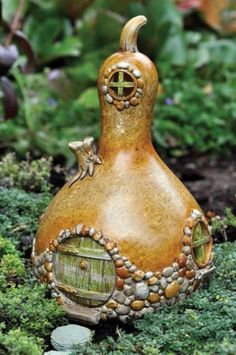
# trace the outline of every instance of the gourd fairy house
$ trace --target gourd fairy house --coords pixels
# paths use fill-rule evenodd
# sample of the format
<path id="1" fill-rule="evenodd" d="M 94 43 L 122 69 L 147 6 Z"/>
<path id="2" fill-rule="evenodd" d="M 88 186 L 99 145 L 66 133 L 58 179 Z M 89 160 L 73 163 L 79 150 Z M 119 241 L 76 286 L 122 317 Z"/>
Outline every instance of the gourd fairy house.
<path id="1" fill-rule="evenodd" d="M 151 116 L 157 93 L 158 77 L 154 64 L 137 50 L 137 37 L 140 27 L 146 23 L 145 16 L 138 16 L 131 19 L 124 27 L 121 34 L 119 50 L 105 61 L 100 71 L 98 81 L 102 126 L 98 150 L 92 137 L 79 141 L 69 143 L 69 147 L 75 155 L 78 162 L 78 172 L 57 194 L 41 218 L 33 249 L 32 259 L 35 273 L 40 282 L 47 282 L 52 294 L 65 308 L 69 316 L 89 323 L 97 323 L 101 320 L 117 318 L 124 321 L 139 317 L 146 313 L 156 311 L 161 304 L 173 304 L 179 300 L 183 300 L 200 286 L 203 281 L 214 269 L 212 262 L 212 240 L 207 222 L 198 204 L 185 187 L 163 162 L 154 149 L 151 140 Z"/>

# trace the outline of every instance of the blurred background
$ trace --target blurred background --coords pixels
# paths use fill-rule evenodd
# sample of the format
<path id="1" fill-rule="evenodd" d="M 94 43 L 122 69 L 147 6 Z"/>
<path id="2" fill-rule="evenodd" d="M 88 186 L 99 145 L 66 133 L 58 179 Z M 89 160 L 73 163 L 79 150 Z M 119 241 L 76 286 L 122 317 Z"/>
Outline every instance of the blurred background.
<path id="1" fill-rule="evenodd" d="M 179 177 L 183 180 L 206 210 L 222 211 L 225 205 L 235 208 L 235 187 L 236 169 L 235 165 L 236 127 L 236 2 L 232 0 L 159 0 L 134 1 L 74 0 L 2 0 L 1 21 L 0 72 L 1 76 L 0 149 L 1 156 L 13 151 L 18 159 L 25 159 L 26 154 L 30 154 L 31 159 L 53 156 L 53 166 L 72 167 L 75 160 L 67 146 L 69 141 L 78 140 L 90 135 L 98 139 L 100 126 L 99 107 L 96 84 L 99 69 L 104 59 L 118 49 L 120 30 L 130 17 L 142 14 L 147 17 L 148 23 L 139 33 L 139 49 L 153 60 L 159 71 L 160 81 L 154 113 L 153 128 L 153 142 L 158 152 Z M 64 181 L 62 170 L 61 175 L 55 174 L 57 180 L 52 183 L 61 186 Z"/>

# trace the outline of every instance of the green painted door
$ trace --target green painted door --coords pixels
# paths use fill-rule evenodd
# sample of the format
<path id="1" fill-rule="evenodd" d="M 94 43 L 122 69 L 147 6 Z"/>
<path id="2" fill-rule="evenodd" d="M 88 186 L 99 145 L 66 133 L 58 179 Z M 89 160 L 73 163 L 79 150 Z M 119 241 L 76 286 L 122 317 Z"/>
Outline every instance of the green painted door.
<path id="1" fill-rule="evenodd" d="M 53 265 L 53 271 L 56 284 L 59 289 L 69 298 L 79 304 L 92 307 L 99 306 L 106 303 L 114 289 L 116 276 L 115 271 L 115 266 L 110 256 L 100 244 L 90 238 L 78 238 L 70 239 L 60 244 L 55 255 Z"/>

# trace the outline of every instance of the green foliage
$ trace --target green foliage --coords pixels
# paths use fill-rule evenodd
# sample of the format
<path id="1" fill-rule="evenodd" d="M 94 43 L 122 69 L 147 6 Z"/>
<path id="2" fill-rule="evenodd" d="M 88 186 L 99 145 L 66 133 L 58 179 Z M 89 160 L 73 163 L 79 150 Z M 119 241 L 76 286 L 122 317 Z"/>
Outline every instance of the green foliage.
<path id="1" fill-rule="evenodd" d="M 236 38 L 223 38 L 201 26 L 199 21 L 197 28 L 184 29 L 184 18 L 178 11 L 171 0 L 125 1 L 110 1 L 98 0 L 91 2 L 70 0 L 65 2 L 61 0 L 53 1 L 27 1 L 25 5 L 23 28 L 36 52 L 39 65 L 38 72 L 24 77 L 16 65 L 11 71 L 21 98 L 20 113 L 15 121 L 2 122 L 0 126 L 0 144 L 4 147 L 9 147 L 22 157 L 30 150 L 35 157 L 43 154 L 65 156 L 71 164 L 74 160 L 67 146 L 69 141 L 78 140 L 90 135 L 97 139 L 99 135 L 99 109 L 96 84 L 99 69 L 103 60 L 116 51 L 121 28 L 127 19 L 135 15 L 144 14 L 148 19 L 148 25 L 143 27 L 139 36 L 139 46 L 157 65 L 163 90 L 155 106 L 153 135 L 155 144 L 172 155 L 180 155 L 193 151 L 199 153 L 209 152 L 216 153 L 226 152 L 235 147 L 234 133 L 236 125 L 235 89 L 236 85 L 235 67 L 236 59 Z M 16 8 L 16 2 L 4 1 L 4 14 L 9 21 Z M 54 68 L 60 66 L 60 70 L 51 70 L 44 67 L 45 63 L 50 64 Z M 168 105 L 166 99 L 171 99 L 173 103 Z"/>
<path id="2" fill-rule="evenodd" d="M 23 285 L 25 286 L 14 287 L 7 289 L 3 292 L 0 292 L 0 322 L 4 322 L 7 331 L 13 329 L 20 328 L 29 334 L 42 338 L 47 337 L 54 328 L 55 327 L 65 323 L 64 312 L 63 308 L 57 305 L 55 299 L 47 299 L 46 294 L 46 285 L 41 286 Z"/>
<path id="3" fill-rule="evenodd" d="M 32 241 L 37 229 L 39 217 L 44 211 L 48 205 L 51 197 L 48 193 L 41 194 L 31 193 L 27 193 L 22 190 L 11 188 L 13 189 L 7 189 L 0 186 L 0 199 L 1 203 L 0 218 L 0 235 L 4 236 L 12 240 L 17 246 L 21 245 L 23 249 L 31 247 Z"/>
<path id="4" fill-rule="evenodd" d="M 227 231 L 228 227 L 231 227 L 236 228 L 236 216 L 233 214 L 231 209 L 230 208 L 226 208 L 225 211 L 225 215 L 224 217 L 216 216 L 212 218 L 211 219 L 210 224 L 211 222 L 212 231 L 213 235 L 217 233 L 221 233 L 224 237 L 224 241 L 225 239 L 227 242 Z"/>
<path id="5" fill-rule="evenodd" d="M 43 192 L 48 192 L 50 189 L 50 171 L 52 159 L 50 158 L 46 160 L 45 158 L 37 159 L 32 161 L 26 160 L 19 162 L 18 163 L 16 159 L 15 154 L 9 153 L 0 161 L 0 186 L 11 188 L 18 188 L 26 191 Z"/>
<path id="6" fill-rule="evenodd" d="M 233 355 L 236 349 L 235 333 L 236 319 L 236 273 L 235 269 L 236 255 L 236 243 L 225 243 L 215 247 L 215 259 L 216 271 L 211 283 L 195 293 L 192 297 L 187 299 L 184 303 L 169 307 L 162 307 L 157 313 L 146 315 L 144 319 L 138 320 L 134 322 L 136 330 L 133 334 L 127 334 L 122 331 L 121 336 L 116 342 L 112 337 L 97 344 L 90 345 L 86 350 L 76 352 L 80 354 L 151 354 L 187 354 L 203 355 L 207 354 L 212 355 L 222 354 Z"/>
<path id="7" fill-rule="evenodd" d="M 24 265 L 22 260 L 19 256 L 7 254 L 8 255 L 4 255 L 2 259 L 0 259 L 0 291 L 4 290 L 7 287 L 19 282 L 19 281 L 25 274 L 25 270 Z"/>
<path id="8" fill-rule="evenodd" d="M 0 326 L 0 355 L 10 355 L 14 354 L 19 355 L 42 355 L 43 351 L 42 346 L 41 347 L 42 342 L 41 340 L 29 335 L 25 332 L 18 329 L 11 330 L 7 333 L 2 333 L 1 328 L 1 323 Z"/>
<path id="9" fill-rule="evenodd" d="M 12 255 L 16 255 L 17 253 L 16 249 L 14 245 L 11 241 L 6 238 L 0 237 L 0 260 L 1 260 L 3 256 L 7 254 Z"/>
<path id="10" fill-rule="evenodd" d="M 23 261 L 19 256 L 17 251 L 14 245 L 8 240 L 0 236 L 0 291 L 5 291 L 6 287 L 13 286 L 17 284 L 22 280 L 25 275 L 25 269 Z"/>
<path id="11" fill-rule="evenodd" d="M 236 87 L 236 75 L 232 73 L 224 73 L 212 82 L 203 78 L 208 76 L 206 72 L 198 73 L 194 73 L 191 69 L 184 72 L 180 72 L 178 77 L 171 75 L 163 80 L 162 84 L 162 91 L 155 107 L 154 116 L 155 116 L 153 128 L 154 139 L 161 147 L 169 149 L 173 155 L 180 155 L 190 150 L 202 153 L 209 152 L 222 153 L 222 151 L 230 151 L 235 144 L 235 138 L 233 133 L 236 129 L 236 104 L 234 99 Z"/>

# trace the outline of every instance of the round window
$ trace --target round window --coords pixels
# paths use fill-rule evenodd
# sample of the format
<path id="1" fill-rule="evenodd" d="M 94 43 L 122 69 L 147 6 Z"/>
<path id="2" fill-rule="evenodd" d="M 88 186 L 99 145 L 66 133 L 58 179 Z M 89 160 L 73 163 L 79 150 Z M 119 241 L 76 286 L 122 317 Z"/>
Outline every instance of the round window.
<path id="1" fill-rule="evenodd" d="M 199 267 L 205 267 L 206 265 L 209 261 L 211 254 L 212 249 L 212 245 L 211 236 L 207 228 L 204 224 L 203 222 L 199 221 L 196 225 L 193 231 L 192 243 L 192 247 L 193 257 L 195 261 Z"/>
<path id="2" fill-rule="evenodd" d="M 136 90 L 136 81 L 132 74 L 124 70 L 118 70 L 113 73 L 112 74 L 109 79 L 108 89 L 109 93 L 114 99 L 119 100 L 127 100 L 133 96 Z"/>

